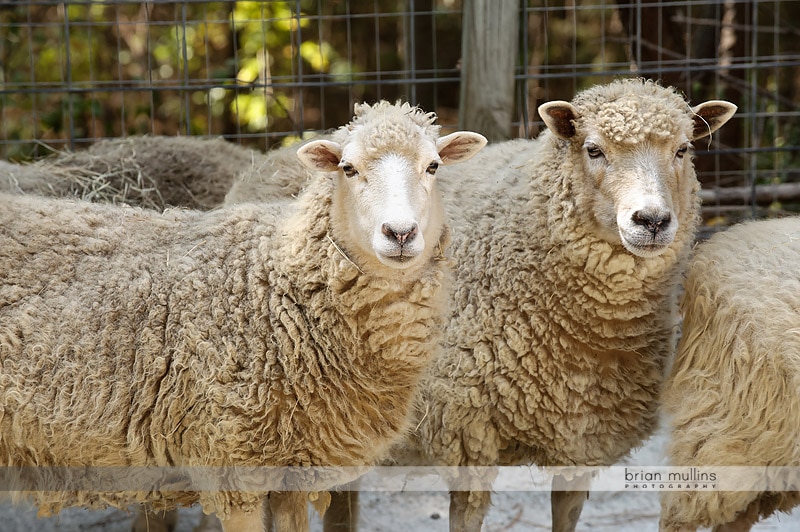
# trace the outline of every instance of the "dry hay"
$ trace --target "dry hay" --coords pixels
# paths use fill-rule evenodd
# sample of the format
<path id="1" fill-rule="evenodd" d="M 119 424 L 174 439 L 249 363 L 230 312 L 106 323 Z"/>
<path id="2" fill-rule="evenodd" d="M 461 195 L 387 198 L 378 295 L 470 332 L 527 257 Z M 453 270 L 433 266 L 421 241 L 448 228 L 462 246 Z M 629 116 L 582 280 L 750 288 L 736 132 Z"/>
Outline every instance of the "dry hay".
<path id="1" fill-rule="evenodd" d="M 221 204 L 236 175 L 262 163 L 263 154 L 226 141 L 220 138 L 210 139 L 182 137 L 141 136 L 101 141 L 84 151 L 72 152 L 58 152 L 53 156 L 27 164 L 16 164 L 0 161 L 0 191 L 60 197 L 76 197 L 97 202 L 122 203 L 160 210 L 170 206 L 204 209 L 214 208 Z"/>

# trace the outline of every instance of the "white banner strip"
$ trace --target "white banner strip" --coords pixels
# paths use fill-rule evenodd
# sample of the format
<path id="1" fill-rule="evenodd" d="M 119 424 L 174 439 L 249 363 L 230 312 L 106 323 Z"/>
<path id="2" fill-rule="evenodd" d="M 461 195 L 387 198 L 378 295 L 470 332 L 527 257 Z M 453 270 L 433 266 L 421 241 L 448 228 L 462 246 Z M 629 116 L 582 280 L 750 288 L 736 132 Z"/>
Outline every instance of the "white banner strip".
<path id="1" fill-rule="evenodd" d="M 722 466 L 686 467 L 643 466 L 583 467 L 395 467 L 62 467 L 0 467 L 0 491 L 81 491 L 104 492 L 137 491 L 322 491 L 339 488 L 367 491 L 415 492 L 449 491 L 548 491 L 552 490 L 633 491 L 800 491 L 800 467 L 740 467 Z M 358 484 L 348 484 L 357 479 Z"/>

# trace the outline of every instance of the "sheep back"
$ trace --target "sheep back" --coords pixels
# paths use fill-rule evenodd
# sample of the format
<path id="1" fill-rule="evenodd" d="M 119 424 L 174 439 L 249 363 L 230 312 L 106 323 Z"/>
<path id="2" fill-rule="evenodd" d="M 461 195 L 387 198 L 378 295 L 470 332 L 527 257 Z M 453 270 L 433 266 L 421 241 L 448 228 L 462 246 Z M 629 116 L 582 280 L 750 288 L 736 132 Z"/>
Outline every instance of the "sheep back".
<path id="1" fill-rule="evenodd" d="M 0 191 L 33 194 L 54 197 L 77 197 L 89 200 L 131 204 L 162 210 L 170 205 L 206 210 L 220 205 L 234 180 L 236 174 L 249 172 L 252 166 L 262 164 L 263 155 L 220 138 L 171 137 L 165 136 L 139 136 L 99 141 L 83 151 L 65 152 L 27 164 L 16 164 L 0 161 Z"/>
<path id="2" fill-rule="evenodd" d="M 675 360 L 665 387 L 663 401 L 672 431 L 668 455 L 673 466 L 800 466 L 800 456 L 796 445 L 800 435 L 800 272 L 796 267 L 800 258 L 800 218 L 787 218 L 741 224 L 718 234 L 699 246 L 689 266 L 681 308 L 684 315 L 682 334 Z M 685 524 L 696 526 L 713 526 L 731 522 L 750 506 L 754 514 L 768 515 L 777 509 L 787 510 L 799 502 L 796 493 L 732 492 L 665 493 L 662 503 L 662 525 L 669 527 Z"/>
<path id="3" fill-rule="evenodd" d="M 234 177 L 230 189 L 225 195 L 224 204 L 229 205 L 250 201 L 271 201 L 280 200 L 297 196 L 308 183 L 311 178 L 311 171 L 298 161 L 297 150 L 309 142 L 317 140 L 325 140 L 334 138 L 331 134 L 316 135 L 311 139 L 285 147 L 274 149 L 267 152 L 253 164 L 237 173 Z"/>

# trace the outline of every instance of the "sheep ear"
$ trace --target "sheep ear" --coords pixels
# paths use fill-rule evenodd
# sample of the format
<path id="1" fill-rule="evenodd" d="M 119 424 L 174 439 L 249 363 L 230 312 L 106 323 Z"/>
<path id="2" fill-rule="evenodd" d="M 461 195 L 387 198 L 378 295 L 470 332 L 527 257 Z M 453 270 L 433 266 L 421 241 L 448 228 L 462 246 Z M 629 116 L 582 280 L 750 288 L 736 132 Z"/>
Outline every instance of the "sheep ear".
<path id="1" fill-rule="evenodd" d="M 447 135 L 438 139 L 436 144 L 439 155 L 443 164 L 451 164 L 468 160 L 482 149 L 488 142 L 484 136 L 477 133 L 466 131 L 462 131 Z"/>
<path id="2" fill-rule="evenodd" d="M 575 135 L 575 128 L 573 122 L 578 116 L 577 110 L 569 103 L 564 101 L 553 101 L 542 104 L 538 109 L 538 113 L 549 129 L 557 136 L 563 139 L 569 139 Z"/>
<path id="3" fill-rule="evenodd" d="M 711 134 L 723 125 L 734 115 L 737 110 L 737 106 L 726 101 L 714 100 L 702 103 L 692 108 L 694 124 L 693 135 L 692 140 L 700 139 Z"/>
<path id="4" fill-rule="evenodd" d="M 341 157 L 342 150 L 340 145 L 334 142 L 325 140 L 319 140 L 310 142 L 300 147 L 297 152 L 297 155 L 302 164 L 311 170 L 316 170 L 329 172 L 337 170 Z"/>

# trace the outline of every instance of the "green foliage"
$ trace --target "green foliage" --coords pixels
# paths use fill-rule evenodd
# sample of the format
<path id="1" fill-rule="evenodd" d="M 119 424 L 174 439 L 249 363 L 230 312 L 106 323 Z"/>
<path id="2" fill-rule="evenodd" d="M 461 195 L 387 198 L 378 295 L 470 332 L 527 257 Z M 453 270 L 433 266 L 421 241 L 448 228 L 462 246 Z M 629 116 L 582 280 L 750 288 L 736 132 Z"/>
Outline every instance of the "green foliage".
<path id="1" fill-rule="evenodd" d="M 294 130 L 295 89 L 284 85 L 301 69 L 306 75 L 351 72 L 354 67 L 336 53 L 332 44 L 320 38 L 314 20 L 303 11 L 294 12 L 297 2 L 241 2 L 141 3 L 68 3 L 64 5 L 16 5 L 0 11 L 0 79 L 4 90 L 0 97 L 0 111 L 3 121 L 0 139 L 38 139 L 48 141 L 148 133 L 163 134 L 228 134 L 265 132 L 273 127 L 280 131 Z M 6 150 L 5 158 L 27 158 L 35 145 Z M 301 2 L 315 9 L 317 2 Z"/>
<path id="2" fill-rule="evenodd" d="M 260 141 L 260 147 L 301 137 L 305 130 L 335 128 L 350 119 L 353 101 L 406 98 L 438 112 L 444 121 L 458 114 L 462 0 L 415 0 L 416 17 L 410 17 L 408 0 L 334 0 L 154 2 L 111 0 L 107 1 L 7 2 L 0 11 L 0 157 L 22 159 L 41 153 L 40 143 L 61 147 L 93 139 L 145 133 L 223 135 Z M 679 87 L 694 101 L 726 98 L 740 105 L 740 115 L 713 137 L 719 146 L 776 148 L 743 163 L 742 158 L 727 161 L 728 168 L 755 167 L 771 179 L 768 169 L 797 167 L 800 126 L 797 122 L 797 95 L 800 91 L 796 67 L 758 67 L 760 57 L 779 58 L 792 51 L 800 12 L 775 1 L 737 3 L 729 50 L 733 65 L 752 64 L 757 67 L 723 69 L 717 53 L 724 48 L 719 33 L 726 3 L 601 2 L 588 0 L 559 5 L 533 0 L 521 1 L 525 36 L 518 73 L 529 78 L 520 88 L 518 101 L 536 122 L 535 106 L 547 99 L 568 99 L 578 90 L 620 74 L 642 73 Z M 673 66 L 669 71 L 647 70 L 647 64 Z M 410 80 L 412 63 L 419 83 Z M 774 31 L 760 31 L 772 23 Z M 694 61 L 704 68 L 693 70 Z"/>

